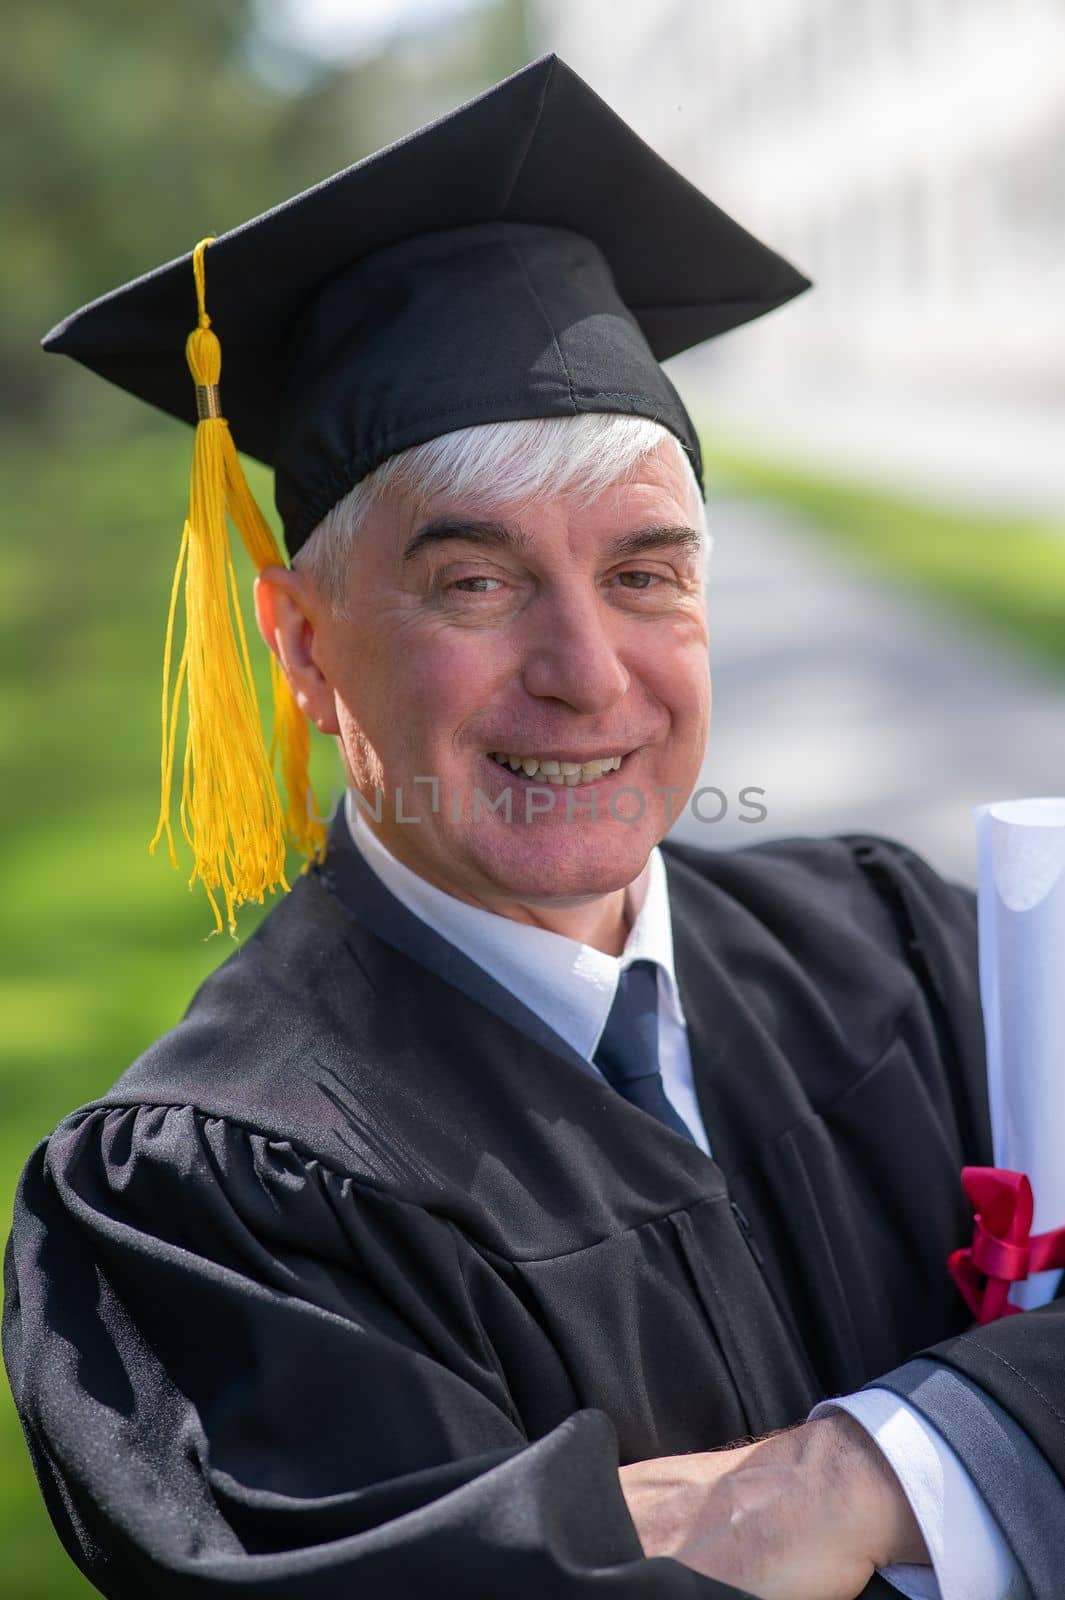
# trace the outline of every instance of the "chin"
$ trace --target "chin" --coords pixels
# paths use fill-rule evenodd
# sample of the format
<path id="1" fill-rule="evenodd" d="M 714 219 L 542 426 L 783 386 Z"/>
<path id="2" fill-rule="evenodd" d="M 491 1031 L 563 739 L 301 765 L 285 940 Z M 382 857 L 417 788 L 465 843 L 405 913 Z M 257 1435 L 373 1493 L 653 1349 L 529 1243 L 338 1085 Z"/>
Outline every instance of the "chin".
<path id="1" fill-rule="evenodd" d="M 505 835 L 487 840 L 482 836 L 467 842 L 480 869 L 501 891 L 525 901 L 549 901 L 561 905 L 569 899 L 575 904 L 613 892 L 630 884 L 642 871 L 659 836 L 653 830 L 613 823 L 582 829 L 575 825 L 555 828 L 507 829 Z"/>

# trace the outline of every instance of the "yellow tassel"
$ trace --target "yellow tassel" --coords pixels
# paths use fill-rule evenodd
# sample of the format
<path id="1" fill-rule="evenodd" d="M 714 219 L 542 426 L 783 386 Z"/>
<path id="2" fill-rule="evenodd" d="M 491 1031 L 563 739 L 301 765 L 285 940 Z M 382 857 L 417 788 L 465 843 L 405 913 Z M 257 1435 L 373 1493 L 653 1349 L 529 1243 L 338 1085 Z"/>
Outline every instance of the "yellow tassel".
<path id="1" fill-rule="evenodd" d="M 242 903 L 289 886 L 284 874 L 286 837 L 306 857 L 303 870 L 323 856 L 327 829 L 317 817 L 309 780 L 310 732 L 276 659 L 271 655 L 274 736 L 266 750 L 227 532 L 227 511 L 258 570 L 284 561 L 281 552 L 247 485 L 218 396 L 222 352 L 206 311 L 204 257 L 209 238 L 196 245 L 193 258 L 199 325 L 189 336 L 185 352 L 195 385 L 200 418 L 195 433 L 189 507 L 172 586 L 163 664 L 160 816 L 150 853 L 165 831 L 173 866 L 178 867 L 170 819 L 178 713 L 184 688 L 189 710 L 180 807 L 181 826 L 195 861 L 189 887 L 199 878 L 208 894 L 219 933 L 223 924 L 215 891 L 224 897 L 229 934 L 236 936 L 235 909 Z M 174 685 L 170 690 L 175 613 L 184 573 L 185 635 Z M 279 747 L 288 803 L 282 810 L 272 764 Z"/>

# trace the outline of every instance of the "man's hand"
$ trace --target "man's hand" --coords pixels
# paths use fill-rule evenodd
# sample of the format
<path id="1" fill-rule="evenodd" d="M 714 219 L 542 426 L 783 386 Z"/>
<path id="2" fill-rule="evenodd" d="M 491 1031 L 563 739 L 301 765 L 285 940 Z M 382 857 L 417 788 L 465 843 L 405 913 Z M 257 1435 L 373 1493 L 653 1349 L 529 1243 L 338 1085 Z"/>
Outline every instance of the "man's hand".
<path id="1" fill-rule="evenodd" d="M 647 1556 L 665 1555 L 767 1600 L 855 1600 L 878 1567 L 898 1562 L 928 1564 L 928 1552 L 901 1487 L 875 1443 L 849 1414 L 835 1413 L 747 1445 L 724 1450 L 663 1457 L 621 1467 L 621 1486 Z"/>

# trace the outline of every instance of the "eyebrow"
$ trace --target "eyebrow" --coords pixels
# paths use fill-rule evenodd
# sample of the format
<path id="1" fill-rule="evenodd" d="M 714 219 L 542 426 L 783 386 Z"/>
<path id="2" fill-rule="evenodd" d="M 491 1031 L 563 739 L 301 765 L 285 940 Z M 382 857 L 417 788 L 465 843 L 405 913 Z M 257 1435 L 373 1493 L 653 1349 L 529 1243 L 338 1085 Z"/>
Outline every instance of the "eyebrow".
<path id="1" fill-rule="evenodd" d="M 430 521 L 409 539 L 403 551 L 403 561 L 410 561 L 425 549 L 449 541 L 463 541 L 487 546 L 522 551 L 528 547 L 528 535 L 501 522 L 489 520 L 471 520 L 463 518 L 441 518 Z"/>
<path id="2" fill-rule="evenodd" d="M 655 525 L 626 534 L 613 541 L 608 551 L 612 556 L 622 558 L 659 549 L 685 549 L 697 554 L 703 546 L 703 535 L 697 530 L 685 525 Z"/>
<path id="3" fill-rule="evenodd" d="M 403 561 L 411 560 L 428 548 L 450 541 L 460 541 L 522 553 L 528 550 L 531 540 L 527 533 L 500 521 L 457 518 L 440 518 L 429 522 L 409 539 L 403 551 Z M 621 535 L 608 546 L 606 554 L 615 558 L 624 558 L 662 548 L 682 548 L 697 552 L 702 548 L 702 535 L 698 530 L 684 525 L 654 525 Z"/>

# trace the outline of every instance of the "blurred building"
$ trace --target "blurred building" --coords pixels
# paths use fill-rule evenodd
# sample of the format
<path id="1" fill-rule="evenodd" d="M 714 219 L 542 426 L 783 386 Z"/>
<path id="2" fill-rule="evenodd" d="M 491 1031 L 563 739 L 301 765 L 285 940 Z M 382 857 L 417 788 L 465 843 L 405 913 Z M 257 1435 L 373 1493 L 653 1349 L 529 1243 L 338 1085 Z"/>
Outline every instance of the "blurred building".
<path id="1" fill-rule="evenodd" d="M 723 339 L 695 364 L 732 415 L 800 444 L 896 472 L 907 461 L 917 476 L 975 477 L 977 491 L 1065 506 L 1065 0 L 676 0 L 580 0 L 530 0 L 538 45 L 563 55 L 654 146 L 736 217 L 815 278 L 815 291 L 762 321 Z"/>

